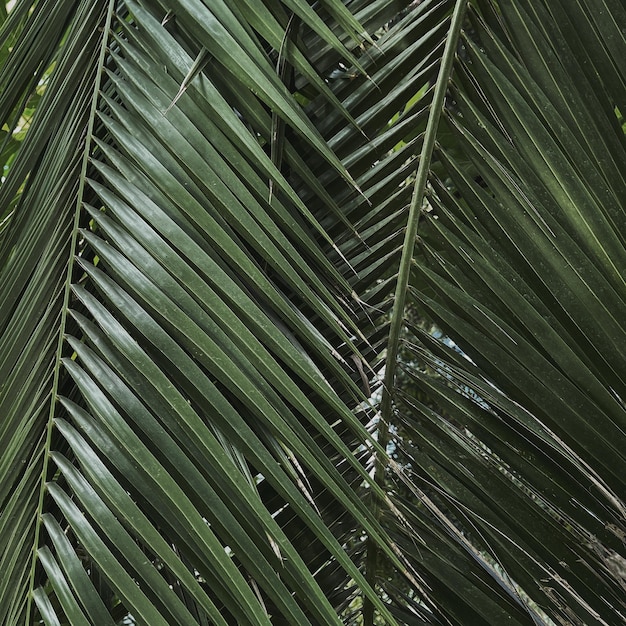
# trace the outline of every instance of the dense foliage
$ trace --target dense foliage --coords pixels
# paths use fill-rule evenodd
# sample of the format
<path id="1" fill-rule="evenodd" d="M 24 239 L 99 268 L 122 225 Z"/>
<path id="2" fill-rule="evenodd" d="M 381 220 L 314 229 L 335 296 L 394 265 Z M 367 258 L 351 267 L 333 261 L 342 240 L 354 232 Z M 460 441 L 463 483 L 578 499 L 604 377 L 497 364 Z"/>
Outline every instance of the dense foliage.
<path id="1" fill-rule="evenodd" d="M 626 109 L 626 7 L 617 0 L 74 0 L 18 0 L 0 3 L 0 526 L 0 623 L 5 625 L 450 624 L 615 626 L 626 622 L 626 360 L 626 143 L 622 116 Z"/>

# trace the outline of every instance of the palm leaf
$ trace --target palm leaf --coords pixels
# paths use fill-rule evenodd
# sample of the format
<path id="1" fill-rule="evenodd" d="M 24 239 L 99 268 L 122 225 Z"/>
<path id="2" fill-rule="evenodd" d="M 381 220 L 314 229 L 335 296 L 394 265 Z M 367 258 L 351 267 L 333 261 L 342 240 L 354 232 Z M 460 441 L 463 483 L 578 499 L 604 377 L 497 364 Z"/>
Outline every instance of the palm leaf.
<path id="1" fill-rule="evenodd" d="M 6 488 L 7 568 L 11 573 L 1 602 L 6 623 L 34 619 L 37 611 L 46 622 L 121 620 L 129 610 L 135 619 L 147 623 L 191 623 L 197 619 L 225 623 L 270 623 L 270 614 L 289 623 L 338 623 L 337 613 L 291 542 L 296 528 L 281 529 L 273 516 L 287 506 L 325 557 L 336 562 L 359 591 L 368 588 L 341 543 L 355 523 L 382 540 L 382 531 L 347 481 L 368 477 L 352 450 L 369 436 L 359 421 L 328 385 L 334 376 L 354 398 L 363 395 L 346 374 L 336 343 L 358 329 L 332 294 L 344 281 L 317 249 L 311 231 L 321 230 L 310 213 L 298 214 L 304 206 L 261 149 L 239 118 L 206 78 L 190 82 L 182 95 L 175 81 L 147 72 L 176 49 L 181 65 L 168 64 L 175 75 L 187 70 L 184 49 L 158 20 L 159 7 L 131 5 L 132 14 L 83 2 L 74 7 L 75 21 L 56 54 L 69 64 L 84 32 L 93 38 L 82 54 L 97 62 L 80 84 L 50 85 L 37 111 L 30 136 L 45 132 L 48 115 L 56 114 L 68 129 L 57 134 L 65 149 L 32 141 L 44 156 L 30 157 L 28 141 L 21 147 L 25 161 L 12 167 L 4 189 L 8 205 L 17 192 L 22 195 L 7 232 L 5 278 L 6 369 L 12 372 L 2 396 L 7 405 L 5 474 L 15 481 Z M 175 8 L 180 43 L 198 37 L 198 25 L 212 23 L 231 44 L 224 62 L 244 88 L 259 71 L 269 74 L 261 98 L 276 97 L 284 104 L 271 106 L 302 131 L 343 176 L 350 178 L 276 79 L 248 24 L 239 23 L 224 4 L 209 9 L 190 2 Z M 322 517 L 313 496 L 322 489 L 342 507 Z M 268 173 L 286 193 L 287 202 L 268 203 Z M 21 242 L 52 233 L 44 255 Z M 48 312 L 34 332 L 26 325 L 37 323 L 33 302 Z M 57 170 L 61 191 L 40 189 Z M 342 439 L 330 425 L 338 419 L 351 429 Z M 51 164 L 27 179 L 34 158 Z M 46 357 L 33 371 L 27 348 Z M 330 454 L 349 460 L 341 473 L 329 458 Z M 19 280 L 37 293 L 20 294 L 13 285 Z M 250 171 L 251 181 L 241 180 L 232 166 Z M 259 485 L 268 486 L 269 509 L 261 499 Z M 42 483 L 38 496 L 30 481 L 38 474 Z M 56 216 L 44 199 L 58 197 Z M 329 339 L 299 309 L 316 318 Z M 28 460 L 21 472 L 14 471 L 22 458 Z M 317 481 L 305 491 L 304 481 Z"/>
<path id="2" fill-rule="evenodd" d="M 615 564 L 623 562 L 623 424 L 623 357 L 615 348 L 623 331 L 620 312 L 624 302 L 623 266 L 623 181 L 614 168 L 623 160 L 624 136 L 614 112 L 619 101 L 612 92 L 613 79 L 598 69 L 593 80 L 602 81 L 595 92 L 579 74 L 581 53 L 594 68 L 607 59 L 605 46 L 620 11 L 592 25 L 596 43 L 580 50 L 572 34 L 576 24 L 588 23 L 588 10 L 579 5 L 562 21 L 551 19 L 552 4 L 500 3 L 501 16 L 489 11 L 471 16 L 472 38 L 466 37 L 448 101 L 446 124 L 456 139 L 449 149 L 443 142 L 436 156 L 443 169 L 433 170 L 410 291 L 415 308 L 428 314 L 440 329 L 435 337 L 413 323 L 406 336 L 405 377 L 396 394 L 401 422 L 409 436 L 400 440 L 402 464 L 410 464 L 423 501 L 434 517 L 453 521 L 471 557 L 483 563 L 537 623 L 622 623 L 624 579 Z M 485 604 L 480 619 L 500 624 Z M 602 156 L 610 144 L 613 162 Z"/>

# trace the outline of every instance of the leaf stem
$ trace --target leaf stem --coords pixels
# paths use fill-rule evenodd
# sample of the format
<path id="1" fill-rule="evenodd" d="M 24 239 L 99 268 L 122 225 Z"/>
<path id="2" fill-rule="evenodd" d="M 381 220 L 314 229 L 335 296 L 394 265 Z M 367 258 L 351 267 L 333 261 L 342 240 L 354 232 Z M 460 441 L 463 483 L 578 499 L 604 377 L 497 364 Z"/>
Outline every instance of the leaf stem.
<path id="1" fill-rule="evenodd" d="M 91 107 L 89 115 L 75 209 L 63 300 L 55 360 L 56 364 L 54 370 L 46 435 L 46 440 L 43 453 L 39 498 L 35 523 L 35 533 L 33 543 L 25 624 L 31 623 L 31 615 L 35 581 L 35 572 L 38 559 L 38 549 L 40 538 L 41 520 L 45 496 L 51 448 L 55 410 L 60 378 L 61 361 L 71 289 L 71 285 L 79 228 L 79 223 L 81 211 L 93 131 L 108 41 L 108 36 L 111 26 L 116 0 L 109 0 L 103 32 L 101 46 L 96 73 Z"/>
<path id="2" fill-rule="evenodd" d="M 381 409 L 378 427 L 378 440 L 382 449 L 386 450 L 390 436 L 389 428 L 393 405 L 393 391 L 395 383 L 400 337 L 403 322 L 411 265 L 423 199 L 439 124 L 461 30 L 467 6 L 467 0 L 456 0 L 449 31 L 437 79 L 421 152 L 408 217 L 397 280 L 386 355 L 384 383 L 382 391 Z M 368 539 L 366 567 L 366 577 L 371 586 L 375 584 L 378 561 L 378 551 L 376 545 Z M 388 457 L 378 454 L 375 462 L 374 481 L 383 488 Z M 374 608 L 366 597 L 364 603 L 364 626 L 374 626 Z M 375 516 L 380 519 L 381 511 L 380 502 L 375 500 Z"/>

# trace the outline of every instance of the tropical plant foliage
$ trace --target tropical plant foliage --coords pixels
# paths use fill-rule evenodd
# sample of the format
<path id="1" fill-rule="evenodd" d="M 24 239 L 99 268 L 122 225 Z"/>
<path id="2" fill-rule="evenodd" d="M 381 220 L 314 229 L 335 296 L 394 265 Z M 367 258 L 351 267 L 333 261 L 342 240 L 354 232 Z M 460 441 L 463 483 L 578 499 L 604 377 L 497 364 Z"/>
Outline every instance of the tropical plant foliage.
<path id="1" fill-rule="evenodd" d="M 620 0 L 321 0 L 21 0 L 0 4 L 0 164 L 4 167 L 0 199 L 0 623 L 7 625 L 375 624 L 614 625 L 626 622 L 626 362 L 626 146 L 622 116 L 626 110 L 626 10 Z"/>

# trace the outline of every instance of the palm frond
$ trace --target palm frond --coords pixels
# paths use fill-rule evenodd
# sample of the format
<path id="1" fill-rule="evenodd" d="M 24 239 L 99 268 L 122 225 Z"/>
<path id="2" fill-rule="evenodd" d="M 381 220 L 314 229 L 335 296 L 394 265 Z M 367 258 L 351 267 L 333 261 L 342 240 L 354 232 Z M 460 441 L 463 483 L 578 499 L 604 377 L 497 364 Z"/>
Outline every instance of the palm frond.
<path id="1" fill-rule="evenodd" d="M 91 48 L 80 45 L 93 68 L 78 87 L 56 71 L 33 120 L 33 145 L 42 151 L 38 173 L 43 185 L 52 183 L 54 171 L 63 172 L 58 214 L 53 213 L 29 168 L 33 160 L 16 161 L 3 188 L 7 202 L 22 194 L 5 238 L 5 345 L 21 362 L 2 361 L 12 374 L 2 396 L 7 405 L 4 430 L 7 447 L 3 474 L 17 482 L 7 485 L 3 515 L 12 544 L 5 551 L 10 578 L 3 595 L 6 623 L 35 619 L 36 610 L 48 622 L 120 621 L 128 613 L 145 623 L 195 623 L 195 619 L 239 623 L 338 623 L 337 613 L 293 543 L 302 532 L 318 545 L 318 577 L 331 560 L 344 571 L 342 587 L 351 582 L 387 612 L 346 552 L 345 538 L 358 526 L 385 546 L 384 533 L 350 484 L 369 477 L 354 453 L 369 437 L 361 422 L 337 395 L 329 381 L 360 401 L 364 396 L 346 372 L 345 359 L 352 351 L 350 336 L 359 330 L 335 295 L 346 282 L 321 253 L 313 235 L 323 231 L 263 150 L 263 134 L 251 133 L 237 114 L 250 105 L 232 103 L 232 91 L 222 94 L 204 72 L 178 87 L 195 63 L 186 49 L 206 50 L 210 68 L 218 64 L 231 75 L 229 89 L 250 102 L 252 83 L 261 99 L 253 106 L 264 116 L 267 103 L 346 179 L 350 177 L 276 77 L 255 28 L 220 2 L 209 8 L 193 2 L 177 4 L 169 15 L 152 3 L 128 3 L 128 10 L 86 2 L 74 6 L 76 26 L 66 34 L 57 54 L 69 64 L 85 32 L 91 34 Z M 63 120 L 67 130 L 53 135 L 47 111 Z M 34 234 L 48 240 L 47 254 L 25 242 Z M 274 517 L 287 508 L 293 519 L 283 530 Z M 47 358 L 38 369 L 30 370 L 35 349 Z M 284 197 L 269 202 L 270 178 Z M 19 279 L 38 293 L 20 293 L 13 285 Z M 49 145 L 36 133 L 48 131 L 61 146 Z M 40 324 L 31 349 L 27 324 Z M 220 34 L 204 47 L 208 27 Z M 259 5 L 258 12 L 271 27 L 270 14 Z M 24 470 L 15 471 L 22 458 L 30 459 Z M 344 468 L 332 463 L 333 456 L 345 460 Z M 297 69 L 310 73 L 296 55 Z M 40 262 L 32 268 L 21 254 Z M 50 312 L 39 321 L 41 306 Z M 20 148 L 27 160 L 29 143 Z M 344 343 L 344 357 L 334 346 Z"/>
<path id="2" fill-rule="evenodd" d="M 461 546 L 509 590 L 536 623 L 622 624 L 624 579 L 616 563 L 623 563 L 624 371 L 623 356 L 617 347 L 623 332 L 624 285 L 623 208 L 623 177 L 616 172 L 624 158 L 624 133 L 617 120 L 613 57 L 606 75 L 600 68 L 610 56 L 606 46 L 621 11 L 610 12 L 611 19 L 590 21 L 588 9 L 577 3 L 565 19 L 558 4 L 499 2 L 501 12 L 473 13 L 450 91 L 446 126 L 455 138 L 449 149 L 442 141 L 425 204 L 411 291 L 414 310 L 425 312 L 439 327 L 436 336 L 413 321 L 405 339 L 404 380 L 395 396 L 404 435 L 398 444 L 400 464 L 409 467 L 431 517 L 452 520 Z M 584 23 L 591 25 L 594 39 L 581 49 L 573 34 Z M 500 624 L 485 605 L 481 619 Z M 581 73 L 581 56 L 597 70 Z M 595 91 L 584 77 L 593 72 Z"/>

